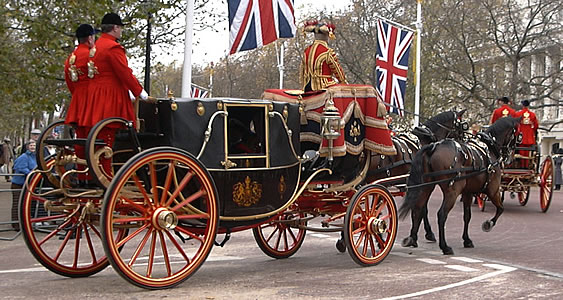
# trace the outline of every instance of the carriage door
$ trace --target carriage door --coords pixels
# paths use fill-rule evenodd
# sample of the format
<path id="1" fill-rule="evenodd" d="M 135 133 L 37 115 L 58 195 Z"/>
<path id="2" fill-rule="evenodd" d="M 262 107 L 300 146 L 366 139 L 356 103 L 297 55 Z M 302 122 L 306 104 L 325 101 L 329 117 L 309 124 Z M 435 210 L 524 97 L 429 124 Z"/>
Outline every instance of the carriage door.
<path id="1" fill-rule="evenodd" d="M 224 124 L 225 128 L 225 141 L 224 145 L 226 154 L 225 161 L 221 163 L 227 169 L 235 168 L 240 169 L 266 168 L 270 166 L 269 152 L 268 121 L 268 111 L 267 104 L 241 104 L 225 103 L 228 114 Z"/>

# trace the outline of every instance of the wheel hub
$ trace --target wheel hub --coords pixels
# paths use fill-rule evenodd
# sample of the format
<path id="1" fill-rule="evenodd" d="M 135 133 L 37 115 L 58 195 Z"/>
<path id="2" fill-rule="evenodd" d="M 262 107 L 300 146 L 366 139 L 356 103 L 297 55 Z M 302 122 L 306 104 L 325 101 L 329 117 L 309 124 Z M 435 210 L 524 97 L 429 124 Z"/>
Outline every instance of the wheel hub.
<path id="1" fill-rule="evenodd" d="M 368 221 L 368 225 L 367 227 L 370 234 L 382 234 L 386 232 L 387 228 L 387 223 L 384 221 L 380 219 L 373 217 L 371 217 Z"/>
<path id="2" fill-rule="evenodd" d="M 153 214 L 153 225 L 157 228 L 163 230 L 172 230 L 177 226 L 178 222 L 178 218 L 176 214 L 176 213 L 165 208 L 160 207 L 162 208 L 157 208 Z"/>

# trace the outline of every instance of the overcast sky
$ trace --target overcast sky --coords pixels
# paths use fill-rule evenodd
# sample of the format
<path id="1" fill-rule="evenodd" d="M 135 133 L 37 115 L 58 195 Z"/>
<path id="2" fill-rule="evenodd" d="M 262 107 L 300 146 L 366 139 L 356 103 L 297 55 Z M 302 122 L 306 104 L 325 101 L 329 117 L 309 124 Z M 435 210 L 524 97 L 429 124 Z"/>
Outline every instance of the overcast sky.
<path id="1" fill-rule="evenodd" d="M 212 61 L 217 61 L 227 54 L 229 45 L 229 35 L 228 30 L 221 30 L 217 33 L 210 30 L 194 32 L 194 40 L 192 62 L 194 64 L 206 64 Z M 322 11 L 326 14 L 329 15 L 345 8 L 352 3 L 350 0 L 295 0 L 294 4 L 295 8 L 296 20 L 301 20 L 312 14 L 315 14 Z M 156 60 L 167 64 L 176 60 L 180 65 L 183 61 L 183 45 L 178 45 L 174 51 L 177 54 L 172 56 L 158 54 L 158 49 L 154 49 L 157 55 Z M 225 19 L 217 28 L 228 28 L 227 5 L 221 5 L 225 7 L 216 7 L 225 15 Z M 134 62 L 135 69 L 142 67 L 144 61 L 140 62 Z M 297 24 L 299 29 L 301 24 Z"/>

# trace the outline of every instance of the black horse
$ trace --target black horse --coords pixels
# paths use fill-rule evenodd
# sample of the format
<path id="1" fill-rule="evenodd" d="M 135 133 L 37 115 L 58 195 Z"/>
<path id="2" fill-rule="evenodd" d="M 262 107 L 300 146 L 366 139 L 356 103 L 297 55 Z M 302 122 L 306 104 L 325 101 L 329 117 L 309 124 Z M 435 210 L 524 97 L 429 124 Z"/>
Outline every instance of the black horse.
<path id="1" fill-rule="evenodd" d="M 464 229 L 463 233 L 464 247 L 472 248 L 473 244 L 468 235 L 468 226 L 471 216 L 471 203 L 475 193 L 485 193 L 496 207 L 496 214 L 492 219 L 485 222 L 482 227 L 484 231 L 490 231 L 504 210 L 500 194 L 501 168 L 505 163 L 509 163 L 512 158 L 516 141 L 515 132 L 520 120 L 508 117 L 499 120 L 484 132 L 478 134 L 479 141 L 472 141 L 465 143 L 449 139 L 424 146 L 415 156 L 407 183 L 407 193 L 399 211 L 401 218 L 405 218 L 408 213 L 412 211 L 413 221 L 410 234 L 403 242 L 403 246 L 412 246 L 416 243 L 418 230 L 423 216 L 423 211 L 436 184 L 440 186 L 443 194 L 443 202 L 437 214 L 439 230 L 439 245 L 444 254 L 453 254 L 453 250 L 447 244 L 445 238 L 445 223 L 449 212 L 455 204 L 457 197 L 461 194 L 464 207 Z"/>

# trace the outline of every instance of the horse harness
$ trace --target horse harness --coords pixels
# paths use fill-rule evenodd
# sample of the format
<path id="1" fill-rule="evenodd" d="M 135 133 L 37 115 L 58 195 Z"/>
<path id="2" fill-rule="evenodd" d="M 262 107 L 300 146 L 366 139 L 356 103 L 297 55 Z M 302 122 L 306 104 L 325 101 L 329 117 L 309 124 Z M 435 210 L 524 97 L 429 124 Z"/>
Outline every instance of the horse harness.
<path id="1" fill-rule="evenodd" d="M 410 149 L 419 149 L 418 143 L 412 138 L 405 134 L 400 134 L 396 137 L 393 137 L 392 140 L 397 151 L 401 151 L 402 155 L 402 159 L 397 161 L 392 161 L 392 156 L 380 155 L 381 159 L 378 164 L 377 169 L 369 171 L 369 175 L 376 175 L 385 172 L 387 176 L 391 176 L 391 170 L 398 167 L 408 164 L 412 164 L 413 157 L 415 153 Z M 389 162 L 388 164 L 384 164 L 385 161 Z"/>
<path id="2" fill-rule="evenodd" d="M 487 177 L 484 184 L 480 190 L 486 189 L 489 183 L 490 174 L 494 173 L 497 166 L 503 165 L 504 161 L 501 151 L 496 143 L 495 138 L 485 133 L 479 133 L 478 139 L 471 139 L 465 144 L 460 144 L 457 140 L 446 139 L 432 145 L 430 152 L 431 154 L 439 143 L 452 142 L 457 152 L 462 154 L 463 158 L 462 166 L 466 163 L 468 159 L 471 159 L 471 166 L 463 167 L 454 169 L 458 161 L 458 154 L 455 155 L 449 169 L 424 174 L 422 178 L 432 178 L 446 175 L 455 174 L 455 177 L 433 181 L 411 186 L 407 186 L 407 189 L 415 189 L 446 182 L 451 186 L 457 181 L 476 176 L 482 173 L 486 173 Z M 490 160 L 490 151 L 498 158 L 493 161 Z M 478 166 L 477 161 L 483 164 L 484 167 Z"/>

